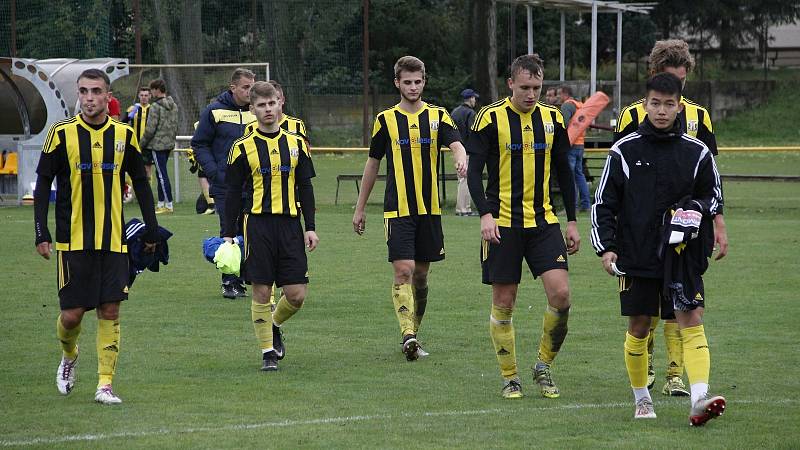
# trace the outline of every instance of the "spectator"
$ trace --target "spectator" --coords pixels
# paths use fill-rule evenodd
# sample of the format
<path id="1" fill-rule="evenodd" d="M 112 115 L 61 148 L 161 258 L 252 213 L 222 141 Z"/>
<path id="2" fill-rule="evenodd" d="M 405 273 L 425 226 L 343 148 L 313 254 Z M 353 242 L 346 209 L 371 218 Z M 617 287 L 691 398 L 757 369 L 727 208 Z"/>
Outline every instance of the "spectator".
<path id="1" fill-rule="evenodd" d="M 549 87 L 551 88 L 547 88 L 545 95 L 545 102 L 549 104 L 557 106 L 560 104 L 559 99 L 557 88 L 553 87 Z"/>
<path id="2" fill-rule="evenodd" d="M 574 142 L 570 142 L 571 147 L 569 153 L 569 163 L 577 186 L 578 200 L 577 208 L 581 212 L 586 212 L 590 207 L 590 196 L 588 186 L 583 171 L 584 140 L 585 132 L 578 135 Z M 570 126 L 571 119 L 583 104 L 574 98 L 571 87 L 564 85 L 559 88 L 560 96 L 561 110 L 566 128 Z"/>
<path id="3" fill-rule="evenodd" d="M 109 96 L 110 96 L 108 104 L 108 115 L 112 117 L 114 120 L 121 121 L 121 108 L 119 100 L 113 96 L 113 92 L 109 92 Z"/>
<path id="4" fill-rule="evenodd" d="M 144 133 L 141 140 L 141 146 L 153 152 L 156 165 L 158 192 L 158 201 L 155 214 L 173 213 L 173 199 L 167 164 L 171 152 L 175 147 L 178 118 L 177 106 L 172 97 L 167 95 L 167 87 L 163 79 L 157 79 L 150 82 L 150 89 L 153 100 L 150 106 Z"/>
<path id="5" fill-rule="evenodd" d="M 479 95 L 473 90 L 469 88 L 463 90 L 460 94 L 463 100 L 462 104 L 455 108 L 451 113 L 451 117 L 457 126 L 463 142 L 466 142 L 475 118 L 475 108 Z M 477 212 L 471 211 L 470 197 L 466 177 L 458 176 L 457 198 L 455 211 L 457 216 L 477 216 Z"/>

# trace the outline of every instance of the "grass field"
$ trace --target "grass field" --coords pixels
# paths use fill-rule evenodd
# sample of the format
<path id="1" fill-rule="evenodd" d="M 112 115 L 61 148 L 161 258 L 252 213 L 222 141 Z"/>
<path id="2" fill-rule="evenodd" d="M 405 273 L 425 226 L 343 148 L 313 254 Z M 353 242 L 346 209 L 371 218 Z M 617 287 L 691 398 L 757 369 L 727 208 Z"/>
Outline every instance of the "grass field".
<path id="1" fill-rule="evenodd" d="M 360 172 L 363 156 L 316 156 L 319 249 L 309 256 L 311 285 L 306 306 L 285 325 L 287 354 L 277 373 L 259 373 L 260 357 L 250 323 L 249 300 L 228 301 L 221 298 L 217 273 L 201 256 L 201 240 L 217 231 L 217 217 L 197 216 L 189 204 L 180 204 L 175 214 L 159 220 L 176 235 L 169 241 L 172 261 L 158 273 L 144 273 L 136 282 L 122 312 L 122 344 L 115 389 L 126 403 L 108 408 L 92 402 L 96 381 L 95 320 L 88 314 L 83 327 L 78 384 L 70 397 L 59 396 L 53 380 L 60 355 L 53 330 L 58 310 L 54 261 L 44 261 L 33 251 L 32 208 L 0 208 L 0 269 L 5 278 L 0 296 L 4 310 L 0 344 L 0 447 L 99 448 L 410 448 L 796 448 L 800 442 L 800 392 L 797 318 L 800 287 L 797 228 L 800 223 L 800 183 L 726 183 L 726 214 L 731 245 L 729 257 L 712 264 L 706 279 L 708 302 L 706 326 L 712 354 L 712 390 L 728 397 L 728 412 L 701 430 L 687 427 L 688 400 L 654 395 L 658 420 L 641 423 L 632 421 L 633 405 L 622 356 L 625 321 L 620 315 L 614 279 L 604 274 L 588 243 L 588 216 L 578 216 L 583 240 L 581 253 L 570 259 L 573 307 L 568 338 L 554 366 L 554 377 L 563 392 L 560 400 L 543 399 L 534 392 L 529 369 L 535 354 L 545 300 L 539 283 L 526 276 L 521 286 L 515 318 L 519 361 L 526 397 L 518 401 L 501 400 L 499 372 L 488 333 L 489 288 L 480 284 L 478 220 L 453 216 L 454 185 L 449 186 L 447 214 L 443 218 L 448 255 L 446 261 L 434 265 L 430 277 L 430 303 L 420 336 L 431 357 L 408 364 L 399 350 L 398 329 L 389 297 L 391 275 L 381 228 L 380 202 L 383 185 L 379 183 L 368 211 L 367 235 L 356 237 L 350 224 L 355 192 L 353 184 L 343 185 L 339 206 L 333 206 L 335 174 Z M 718 159 L 722 173 L 800 174 L 800 153 L 726 154 Z M 657 337 L 658 377 L 663 376 L 664 340 Z M 127 217 L 139 216 L 137 207 L 127 207 Z"/>

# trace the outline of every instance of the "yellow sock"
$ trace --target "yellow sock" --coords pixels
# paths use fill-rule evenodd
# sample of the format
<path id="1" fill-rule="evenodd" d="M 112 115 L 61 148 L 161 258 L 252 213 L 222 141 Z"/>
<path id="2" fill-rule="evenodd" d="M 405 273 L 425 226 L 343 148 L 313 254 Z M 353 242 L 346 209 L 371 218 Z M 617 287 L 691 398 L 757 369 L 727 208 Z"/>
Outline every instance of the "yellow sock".
<path id="1" fill-rule="evenodd" d="M 680 329 L 678 323 L 674 322 L 664 322 L 664 335 L 666 343 L 666 350 L 668 361 L 667 376 L 683 376 L 683 349 Z"/>
<path id="2" fill-rule="evenodd" d="M 428 287 L 426 286 L 423 288 L 419 288 L 413 287 L 414 309 L 415 313 L 414 318 L 414 335 L 418 332 L 421 322 L 425 313 L 427 302 L 428 291 Z"/>
<path id="3" fill-rule="evenodd" d="M 273 315 L 273 323 L 278 326 L 280 326 L 296 313 L 302 306 L 296 307 L 289 303 L 284 294 L 282 295 L 279 300 L 275 308 Z"/>
<path id="4" fill-rule="evenodd" d="M 549 365 L 552 364 L 564 341 L 568 331 L 568 325 L 569 309 L 562 312 L 548 305 L 545 311 L 543 319 L 542 332 L 538 354 L 538 360 Z"/>
<path id="5" fill-rule="evenodd" d="M 500 367 L 502 376 L 506 379 L 510 379 L 517 376 L 517 367 L 515 353 L 515 332 L 512 321 L 513 309 L 500 307 L 493 304 L 491 309 L 490 324 L 490 333 Z"/>
<path id="6" fill-rule="evenodd" d="M 415 317 L 412 287 L 410 284 L 393 284 L 392 298 L 396 315 L 398 320 L 402 335 L 415 334 L 414 316 Z"/>
<path id="7" fill-rule="evenodd" d="M 64 327 L 61 321 L 61 316 L 59 315 L 57 319 L 57 336 L 60 342 L 63 353 L 66 358 L 73 359 L 77 358 L 77 341 L 81 331 L 81 325 L 79 324 L 74 328 L 69 330 Z"/>
<path id="8" fill-rule="evenodd" d="M 680 330 L 683 343 L 683 353 L 687 375 L 690 385 L 697 383 L 708 383 L 710 370 L 710 354 L 703 324 L 697 326 L 684 328 Z"/>
<path id="9" fill-rule="evenodd" d="M 655 331 L 660 320 L 660 316 L 652 316 L 651 321 L 650 328 L 647 343 L 647 351 L 649 355 L 652 355 L 654 351 L 654 341 Z"/>
<path id="10" fill-rule="evenodd" d="M 269 304 L 262 304 L 252 301 L 251 306 L 251 316 L 256 337 L 262 350 L 271 350 L 273 347 L 272 324 L 272 318 L 271 309 Z"/>
<path id="11" fill-rule="evenodd" d="M 99 377 L 98 388 L 111 383 L 114 375 L 120 346 L 120 324 L 119 319 L 115 320 L 110 320 L 98 319 L 98 323 L 96 344 L 98 357 L 98 371 Z"/>
<path id="12" fill-rule="evenodd" d="M 624 347 L 625 354 L 624 358 L 632 389 L 647 388 L 647 373 L 648 369 L 647 352 L 647 337 L 643 338 L 637 338 L 627 332 Z"/>

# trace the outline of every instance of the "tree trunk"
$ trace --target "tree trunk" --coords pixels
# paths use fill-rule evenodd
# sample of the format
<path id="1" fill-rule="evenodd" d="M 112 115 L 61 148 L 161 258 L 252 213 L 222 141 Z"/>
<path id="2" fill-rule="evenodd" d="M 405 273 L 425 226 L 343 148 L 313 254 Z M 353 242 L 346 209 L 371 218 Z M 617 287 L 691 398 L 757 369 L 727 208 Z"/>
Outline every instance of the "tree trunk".
<path id="1" fill-rule="evenodd" d="M 488 100 L 485 105 L 498 99 L 497 79 L 497 54 L 496 31 L 496 0 L 474 0 L 471 5 L 470 24 L 473 51 L 472 55 L 473 77 L 477 91 Z"/>
<path id="2" fill-rule="evenodd" d="M 198 120 L 200 114 L 207 104 L 206 97 L 203 68 L 194 68 L 180 71 L 180 83 L 182 90 L 178 93 L 183 97 L 180 105 L 184 107 L 179 110 L 181 129 L 184 129 L 183 125 L 187 126 L 186 131 L 193 132 L 193 122 Z M 200 4 L 187 0 L 183 0 L 182 7 L 182 19 L 180 23 L 180 43 L 182 63 L 204 63 L 203 40 L 197 37 L 202 37 L 202 16 Z"/>
<path id="3" fill-rule="evenodd" d="M 273 0 L 265 0 L 263 8 L 264 35 L 266 40 L 267 60 L 270 64 L 271 77 L 282 85 L 286 103 L 284 110 L 287 114 L 303 117 L 305 106 L 304 53 L 305 37 L 301 30 L 311 30 L 307 22 L 300 26 L 296 26 L 299 17 L 313 17 L 313 5 L 308 7 L 303 4 Z"/>

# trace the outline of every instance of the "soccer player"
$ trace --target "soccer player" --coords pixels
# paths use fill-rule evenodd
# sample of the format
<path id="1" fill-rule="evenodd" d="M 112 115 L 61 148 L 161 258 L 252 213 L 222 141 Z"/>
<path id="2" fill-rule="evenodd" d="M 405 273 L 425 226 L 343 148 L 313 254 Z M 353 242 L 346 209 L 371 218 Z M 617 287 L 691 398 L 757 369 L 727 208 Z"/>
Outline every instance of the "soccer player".
<path id="1" fill-rule="evenodd" d="M 220 236 L 223 232 L 226 204 L 226 176 L 227 160 L 232 143 L 243 136 L 247 125 L 256 120 L 249 108 L 249 92 L 255 80 L 255 74 L 248 69 L 236 68 L 231 77 L 229 89 L 219 95 L 216 101 L 210 104 L 201 114 L 200 120 L 192 139 L 191 144 L 194 154 L 210 184 L 210 194 L 214 201 L 220 224 Z M 222 275 L 222 297 L 230 299 L 247 296 L 243 280 L 235 275 Z"/>
<path id="2" fill-rule="evenodd" d="M 431 262 L 443 260 L 445 256 L 438 188 L 438 159 L 440 146 L 447 146 L 453 151 L 456 171 L 462 178 L 466 172 L 466 154 L 455 125 L 446 109 L 423 102 L 422 95 L 426 82 L 425 64 L 414 56 L 402 56 L 394 65 L 394 83 L 400 94 L 400 103 L 378 114 L 374 123 L 369 153 L 353 218 L 354 231 L 360 235 L 365 232 L 366 224 L 365 206 L 374 185 L 382 157 L 387 159 L 387 177 L 384 201 L 384 227 L 388 250 L 388 259 L 392 264 L 394 274 L 391 295 L 402 336 L 402 351 L 410 362 L 428 354 L 421 347 L 416 337 L 428 302 L 428 274 Z"/>
<path id="3" fill-rule="evenodd" d="M 701 425 L 724 412 L 725 398 L 708 394 L 710 363 L 709 349 L 702 321 L 705 297 L 702 275 L 708 265 L 707 259 L 713 252 L 713 237 L 701 231 L 711 226 L 711 219 L 723 205 L 721 181 L 710 149 L 701 141 L 688 135 L 676 117 L 684 107 L 681 101 L 682 82 L 671 73 L 659 73 L 648 79 L 644 104 L 646 116 L 638 129 L 612 146 L 599 182 L 592 211 L 591 241 L 607 272 L 619 277 L 619 291 L 622 315 L 629 318 L 624 348 L 625 362 L 635 400 L 635 419 L 655 419 L 656 415 L 647 384 L 647 338 L 650 331 L 651 317 L 660 314 L 663 319 L 676 318 L 680 329 L 685 364 L 690 384 L 691 398 L 690 425 Z M 689 229 L 694 226 L 694 232 L 676 233 L 676 229 Z"/>
<path id="4" fill-rule="evenodd" d="M 538 101 L 543 83 L 543 64 L 537 54 L 519 56 L 512 62 L 510 77 L 507 81 L 511 96 L 486 106 L 478 113 L 467 146 L 471 160 L 468 176 L 469 190 L 481 217 L 482 250 L 481 255 L 483 283 L 492 285 L 492 303 L 490 319 L 490 332 L 504 382 L 502 392 L 503 398 L 521 398 L 522 394 L 515 353 L 515 335 L 512 316 L 521 276 L 522 260 L 526 260 L 533 276 L 542 278 L 548 304 L 544 316 L 537 360 L 533 368 L 533 378 L 545 398 L 557 398 L 561 393 L 551 377 L 551 366 L 566 336 L 570 304 L 567 255 L 579 251 L 580 237 L 576 225 L 574 183 L 568 160 L 569 144 L 562 115 L 557 108 Z M 553 172 L 557 174 L 567 216 L 566 233 L 563 237 L 550 197 L 550 179 Z M 488 181 L 484 191 L 482 176 L 484 165 L 488 173 Z"/>
<path id="5" fill-rule="evenodd" d="M 285 97 L 282 86 L 274 80 L 267 81 L 275 88 L 277 97 L 280 107 L 278 114 L 277 122 L 281 128 L 299 135 L 306 141 L 306 146 L 310 154 L 310 145 L 307 130 L 305 124 L 302 119 L 297 118 L 284 113 Z M 259 125 L 258 120 L 248 125 L 244 134 L 252 133 Z M 273 285 L 270 300 L 270 305 L 274 306 L 276 302 L 274 298 L 276 289 Z"/>
<path id="6" fill-rule="evenodd" d="M 43 147 L 37 170 L 38 177 L 35 192 L 35 218 L 36 250 L 44 259 L 51 259 L 52 243 L 47 220 L 51 182 L 55 179 L 57 184 L 56 213 L 56 244 L 58 267 L 58 289 L 61 312 L 57 320 L 56 329 L 63 353 L 56 377 L 56 385 L 61 394 L 68 395 L 74 388 L 79 351 L 77 344 L 84 312 L 97 309 L 97 346 L 99 379 L 94 401 L 105 404 L 117 404 L 122 402 L 111 388 L 120 346 L 120 302 L 127 299 L 129 274 L 127 249 L 122 210 L 124 176 L 130 174 L 146 227 L 146 252 L 155 250 L 158 226 L 151 192 L 134 129 L 108 117 L 107 107 L 110 95 L 110 81 L 104 71 L 89 69 L 81 73 L 77 81 L 81 114 L 53 124 Z"/>
<path id="7" fill-rule="evenodd" d="M 666 72 L 676 75 L 684 87 L 687 75 L 692 71 L 695 63 L 687 43 L 681 40 L 664 40 L 656 42 L 650 54 L 648 63 L 651 76 L 657 73 Z M 678 396 L 690 395 L 682 379 L 684 369 L 681 337 L 678 325 L 674 319 L 664 320 L 664 332 L 668 365 L 666 372 L 666 380 L 661 392 L 665 395 Z M 681 97 L 682 108 L 678 115 L 678 120 L 684 132 L 702 141 L 716 157 L 718 153 L 717 146 L 709 113 L 705 108 L 684 97 Z M 628 106 L 621 111 L 614 135 L 615 142 L 638 129 L 646 114 L 644 98 Z M 714 217 L 714 241 L 720 250 L 714 260 L 722 259 L 727 253 L 728 241 L 722 207 Z M 652 388 L 655 382 L 655 372 L 653 363 L 654 331 L 659 321 L 657 314 L 651 322 L 651 333 L 648 337 L 648 388 Z"/>
<path id="8" fill-rule="evenodd" d="M 277 370 L 277 360 L 284 358 L 284 347 L 279 328 L 302 307 L 307 291 L 307 259 L 304 247 L 313 252 L 319 241 L 315 231 L 315 209 L 313 188 L 311 182 L 315 172 L 305 141 L 302 136 L 286 131 L 280 127 L 279 120 L 281 107 L 275 88 L 267 82 L 256 82 L 250 91 L 250 109 L 260 124 L 253 132 L 234 142 L 230 150 L 226 173 L 227 193 L 223 237 L 231 243 L 237 231 L 237 221 L 241 208 L 243 188 L 251 194 L 252 204 L 243 215 L 243 232 L 245 243 L 243 276 L 253 287 L 251 314 L 256 336 L 261 346 L 264 372 Z M 283 295 L 271 314 L 269 304 L 273 283 L 282 288 Z M 302 211 L 305 227 L 305 233 L 299 219 L 299 211 Z"/>

